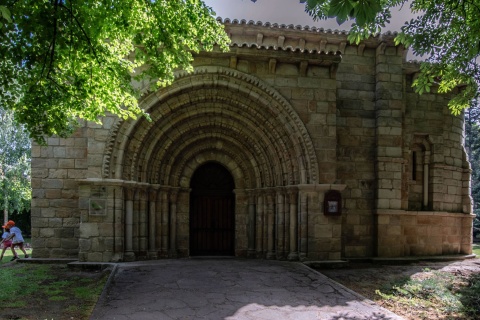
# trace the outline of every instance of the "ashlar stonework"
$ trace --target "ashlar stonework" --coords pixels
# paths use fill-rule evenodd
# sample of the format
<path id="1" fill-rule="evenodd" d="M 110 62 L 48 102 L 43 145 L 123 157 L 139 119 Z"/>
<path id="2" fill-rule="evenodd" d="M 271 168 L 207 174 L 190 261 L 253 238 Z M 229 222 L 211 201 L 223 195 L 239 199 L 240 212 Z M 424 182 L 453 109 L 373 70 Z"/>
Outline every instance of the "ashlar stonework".
<path id="1" fill-rule="evenodd" d="M 173 85 L 150 92 L 146 88 L 140 102 L 152 119 L 123 120 L 110 116 L 104 117 L 103 124 L 85 123 L 69 139 L 50 138 L 46 147 L 34 145 L 32 152 L 32 237 L 35 257 L 67 257 L 87 261 L 126 261 L 197 255 L 231 255 L 242 257 L 300 260 L 332 260 L 358 258 L 464 254 L 471 254 L 472 220 L 470 190 L 470 169 L 463 146 L 463 116 L 452 116 L 447 106 L 450 96 L 433 92 L 417 96 L 410 87 L 419 69 L 417 64 L 405 62 L 406 49 L 393 43 L 393 35 L 385 34 L 354 45 L 347 43 L 347 34 L 320 29 L 224 20 L 225 27 L 232 40 L 229 52 L 203 52 L 195 56 L 193 73 L 178 71 Z M 331 191 L 342 198 L 340 202 L 325 202 L 325 195 Z M 330 210 L 341 210 L 341 214 L 325 214 Z"/>

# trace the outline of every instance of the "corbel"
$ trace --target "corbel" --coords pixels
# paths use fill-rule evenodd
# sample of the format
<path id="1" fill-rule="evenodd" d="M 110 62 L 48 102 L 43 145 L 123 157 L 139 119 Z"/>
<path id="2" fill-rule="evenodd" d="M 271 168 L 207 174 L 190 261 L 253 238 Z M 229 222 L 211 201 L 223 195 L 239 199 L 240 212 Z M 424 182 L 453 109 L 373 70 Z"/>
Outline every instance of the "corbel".
<path id="1" fill-rule="evenodd" d="M 406 59 L 406 58 L 408 51 L 405 47 L 404 45 L 400 44 L 397 47 L 397 56 L 401 56 L 405 61 Z"/>
<path id="2" fill-rule="evenodd" d="M 338 63 L 332 63 L 330 66 L 329 70 L 330 72 L 330 78 L 332 79 L 336 79 L 336 75 L 338 68 Z"/>
<path id="3" fill-rule="evenodd" d="M 257 36 L 257 44 L 260 45 L 263 43 L 263 39 L 264 35 L 262 33 L 258 33 Z"/>
<path id="4" fill-rule="evenodd" d="M 339 52 L 343 54 L 345 53 L 345 49 L 347 44 L 346 42 L 341 42 L 339 45 L 338 51 L 341 51 Z"/>
<path id="5" fill-rule="evenodd" d="M 385 52 L 386 47 L 386 43 L 385 42 L 381 42 L 383 43 L 380 43 L 376 49 L 376 54 L 379 55 L 383 55 Z"/>
<path id="6" fill-rule="evenodd" d="M 365 47 L 365 45 L 366 44 L 362 43 L 358 45 L 357 54 L 359 56 L 363 56 L 364 51 Z"/>
<path id="7" fill-rule="evenodd" d="M 307 73 L 308 63 L 309 62 L 305 60 L 300 62 L 300 71 L 299 71 L 301 76 L 305 77 Z"/>
<path id="8" fill-rule="evenodd" d="M 275 74 L 276 72 L 276 66 L 277 60 L 272 58 L 272 59 L 269 60 L 269 70 L 270 74 Z"/>
<path id="9" fill-rule="evenodd" d="M 230 59 L 230 68 L 234 69 L 238 69 L 237 68 L 238 59 L 237 56 L 231 56 Z"/>
<path id="10" fill-rule="evenodd" d="M 302 52 L 305 48 L 305 39 L 301 38 L 300 40 L 299 38 L 299 47 L 301 51 L 302 49 Z"/>
<path id="11" fill-rule="evenodd" d="M 327 39 L 326 41 L 325 39 L 320 41 L 319 51 L 322 52 L 326 52 Z"/>
<path id="12" fill-rule="evenodd" d="M 279 36 L 278 39 L 277 43 L 278 47 L 283 47 L 284 45 L 285 37 L 283 36 Z"/>

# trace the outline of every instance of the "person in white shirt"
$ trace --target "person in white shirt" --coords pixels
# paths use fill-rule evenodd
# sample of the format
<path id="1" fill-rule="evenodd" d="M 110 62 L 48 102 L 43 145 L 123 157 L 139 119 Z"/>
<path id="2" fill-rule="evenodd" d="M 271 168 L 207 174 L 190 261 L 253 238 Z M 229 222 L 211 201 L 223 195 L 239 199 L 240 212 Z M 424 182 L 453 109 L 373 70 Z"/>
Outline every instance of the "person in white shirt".
<path id="1" fill-rule="evenodd" d="M 1 242 L 3 242 L 12 239 L 11 250 L 14 256 L 11 260 L 12 261 L 18 259 L 18 256 L 15 250 L 16 245 L 25 255 L 25 258 L 29 258 L 29 256 L 26 252 L 25 248 L 24 247 L 24 239 L 22 235 L 22 231 L 17 227 L 16 228 L 15 223 L 13 220 L 9 220 L 5 225 L 4 228 L 9 228 L 10 232 L 10 235 Z"/>

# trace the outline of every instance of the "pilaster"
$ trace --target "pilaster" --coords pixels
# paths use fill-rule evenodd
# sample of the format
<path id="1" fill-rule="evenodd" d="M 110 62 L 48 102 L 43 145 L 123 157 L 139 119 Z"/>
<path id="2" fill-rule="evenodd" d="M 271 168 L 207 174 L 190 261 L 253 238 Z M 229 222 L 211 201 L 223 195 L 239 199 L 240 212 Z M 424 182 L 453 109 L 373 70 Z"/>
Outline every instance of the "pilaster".
<path id="1" fill-rule="evenodd" d="M 397 48 L 391 44 L 383 42 L 376 48 L 376 65 L 375 69 L 376 75 L 375 98 L 376 154 L 376 167 L 377 181 L 376 204 L 376 209 L 401 209 L 402 205 L 402 177 L 404 168 L 403 147 L 403 122 L 405 101 L 404 96 L 404 88 L 403 77 L 399 77 L 394 75 L 402 74 L 403 54 L 398 52 Z"/>

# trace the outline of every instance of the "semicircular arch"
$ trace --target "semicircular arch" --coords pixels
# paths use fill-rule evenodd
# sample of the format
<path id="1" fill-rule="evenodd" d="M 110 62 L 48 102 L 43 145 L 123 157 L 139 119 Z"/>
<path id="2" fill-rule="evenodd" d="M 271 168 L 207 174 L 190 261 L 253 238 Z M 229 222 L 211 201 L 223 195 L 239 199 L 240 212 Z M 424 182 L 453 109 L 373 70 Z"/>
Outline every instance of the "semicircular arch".
<path id="1" fill-rule="evenodd" d="M 268 84 L 254 77 L 235 70 L 221 67 L 199 67 L 191 74 L 180 72 L 173 84 L 143 98 L 141 105 L 152 117 L 151 123 L 143 118 L 136 120 L 118 121 L 112 130 L 105 157 L 104 177 L 146 182 L 156 176 L 154 183 L 166 181 L 173 186 L 182 185 L 180 172 L 187 172 L 179 165 L 176 172 L 160 169 L 163 163 L 185 163 L 178 157 L 188 154 L 187 159 L 195 159 L 195 152 L 200 153 L 209 150 L 217 157 L 228 156 L 229 161 L 245 163 L 236 165 L 250 179 L 251 187 L 260 187 L 263 181 L 268 186 L 313 183 L 318 182 L 318 164 L 313 144 L 303 123 L 287 100 Z M 222 140 L 229 147 L 222 150 L 209 147 L 213 142 Z M 196 148 L 194 136 L 202 137 L 201 148 Z M 162 179 L 162 172 L 167 175 L 173 174 L 172 178 Z M 176 150 L 175 154 L 172 158 L 172 150 Z"/>

